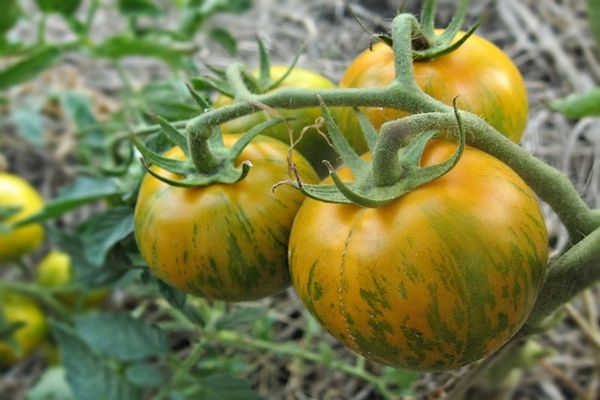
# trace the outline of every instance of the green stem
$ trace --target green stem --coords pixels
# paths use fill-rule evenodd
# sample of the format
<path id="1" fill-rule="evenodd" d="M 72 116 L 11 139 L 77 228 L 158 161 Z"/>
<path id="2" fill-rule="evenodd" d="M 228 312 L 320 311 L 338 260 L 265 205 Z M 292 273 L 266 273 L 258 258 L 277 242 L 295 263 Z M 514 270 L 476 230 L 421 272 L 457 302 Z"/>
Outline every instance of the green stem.
<path id="1" fill-rule="evenodd" d="M 441 111 L 445 109 L 442 103 L 434 104 L 424 95 L 404 88 L 395 81 L 385 88 L 353 88 L 312 90 L 308 89 L 287 87 L 271 92 L 253 97 L 254 101 L 275 108 L 293 109 L 320 106 L 318 96 L 322 98 L 327 106 L 370 107 L 387 107 L 400 109 L 410 113 L 419 113 L 431 111 Z M 222 123 L 260 110 L 259 106 L 246 102 L 239 102 L 200 115 L 189 120 L 187 126 L 188 131 L 197 131 L 206 126 L 214 126 Z"/>
<path id="2" fill-rule="evenodd" d="M 71 312 L 52 296 L 51 292 L 46 290 L 46 289 L 33 284 L 9 281 L 0 279 L 0 291 L 4 290 L 17 293 L 31 298 L 38 302 L 52 311 L 60 318 L 65 321 L 71 321 Z"/>
<path id="3" fill-rule="evenodd" d="M 467 138 L 467 143 L 484 151 L 494 156 L 512 168 L 532 189 L 537 195 L 554 209 L 571 234 L 573 241 L 577 241 L 600 226 L 600 216 L 589 209 L 569 180 L 563 174 L 532 156 L 523 148 L 509 140 L 479 118 L 472 114 L 464 111 L 461 113 Z M 448 131 L 457 129 L 457 122 L 451 108 L 447 107 L 448 112 L 414 115 L 408 120 L 398 120 L 382 125 L 380 136 L 384 137 L 391 142 L 401 140 L 401 132 L 406 130 L 413 131 L 435 130 Z"/>
<path id="4" fill-rule="evenodd" d="M 169 395 L 172 389 L 181 379 L 185 375 L 193 368 L 200 358 L 204 352 L 205 341 L 201 339 L 192 350 L 184 361 L 176 368 L 171 377 L 168 383 L 163 386 L 154 399 L 157 400 L 162 400 L 166 399 Z"/>
<path id="5" fill-rule="evenodd" d="M 190 154 L 195 167 L 201 173 L 211 173 L 219 165 L 219 161 L 212 153 L 209 146 L 209 140 L 212 130 L 212 126 L 208 126 L 203 129 L 195 131 L 188 131 L 188 145 L 190 150 Z"/>
<path id="6" fill-rule="evenodd" d="M 46 27 L 48 15 L 45 13 L 43 13 L 40 18 L 37 29 L 37 45 L 41 45 L 45 44 L 46 40 Z"/>
<path id="7" fill-rule="evenodd" d="M 401 14 L 392 21 L 392 34 L 395 68 L 395 79 L 402 84 L 405 89 L 415 90 L 421 92 L 414 76 L 412 43 L 415 36 L 423 34 L 420 31 L 418 22 L 414 16 L 410 14 Z"/>
<path id="8" fill-rule="evenodd" d="M 362 368 L 360 364 L 356 365 L 350 365 L 340 360 L 326 360 L 319 354 L 297 346 L 284 343 L 278 343 L 257 339 L 238 332 L 230 331 L 218 331 L 214 338 L 219 342 L 223 344 L 236 346 L 240 348 L 251 348 L 257 350 L 265 350 L 278 355 L 293 357 L 325 365 L 329 368 L 360 378 L 371 384 L 386 398 L 395 398 L 397 396 L 389 390 L 383 380 Z"/>
<path id="9" fill-rule="evenodd" d="M 243 64 L 239 63 L 233 63 L 227 68 L 226 73 L 227 79 L 235 96 L 235 100 L 242 100 L 252 98 L 253 94 L 249 91 L 244 81 L 242 74 L 244 68 Z"/>
<path id="10" fill-rule="evenodd" d="M 562 255 L 550 263 L 542 288 L 533 310 L 529 316 L 527 325 L 534 328 L 578 293 L 600 279 L 600 227 L 591 233 L 572 247 Z"/>

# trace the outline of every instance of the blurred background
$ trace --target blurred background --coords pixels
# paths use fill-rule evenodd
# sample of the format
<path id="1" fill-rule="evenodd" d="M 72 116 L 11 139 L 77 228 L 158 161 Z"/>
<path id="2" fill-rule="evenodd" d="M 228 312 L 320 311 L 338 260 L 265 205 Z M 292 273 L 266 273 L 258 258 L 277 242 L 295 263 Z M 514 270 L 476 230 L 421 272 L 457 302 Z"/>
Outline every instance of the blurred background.
<path id="1" fill-rule="evenodd" d="M 226 2 L 204 0 L 202 15 L 189 12 L 189 0 L 154 1 L 122 2 L 115 0 L 83 1 L 71 17 L 58 13 L 43 14 L 33 1 L 19 0 L 21 14 L 16 24 L 7 30 L 0 55 L 0 168 L 24 177 L 47 199 L 54 198 L 81 173 L 98 174 L 128 155 L 116 140 L 107 155 L 96 150 L 94 139 L 122 135 L 151 123 L 144 112 L 150 111 L 173 120 L 184 120 L 198 113 L 198 107 L 189 97 L 182 83 L 194 76 L 209 74 L 214 67 L 226 67 L 234 58 L 253 68 L 260 62 L 256 36 L 263 40 L 274 64 L 290 64 L 303 45 L 297 65 L 317 71 L 337 84 L 350 61 L 369 46 L 369 38 L 352 17 L 344 0 L 254 0 Z M 600 52 L 591 27 L 586 0 L 473 0 L 467 16 L 467 27 L 483 16 L 478 34 L 494 42 L 510 56 L 525 78 L 530 102 L 529 120 L 522 146 L 539 158 L 566 173 L 590 207 L 600 207 L 600 119 L 559 113 L 549 105 L 567 95 L 584 92 L 600 85 Z M 203 360 L 205 369 L 223 371 L 247 382 L 254 392 L 266 399 L 381 399 L 386 395 L 435 398 L 463 372 L 421 375 L 392 369 L 362 361 L 320 329 L 291 290 L 245 307 L 261 308 L 254 321 L 245 321 L 235 327 L 271 343 L 291 343 L 320 355 L 320 363 L 259 348 L 215 345 Z M 600 399 L 600 328 L 598 324 L 598 290 L 591 288 L 565 308 L 564 316 L 553 328 L 530 341 L 519 357 L 485 376 L 466 394 L 469 399 Z M 40 350 L 22 362 L 0 371 L 0 399 L 59 399 L 65 392 L 64 376 L 47 378 L 51 364 Z M 154 305 L 139 312 L 139 305 L 151 295 L 122 283 L 111 285 L 111 294 L 101 307 L 106 311 L 136 310 L 148 321 L 160 321 L 161 307 Z M 350 1 L 356 16 L 373 32 L 385 32 L 401 4 L 397 0 Z M 96 201 L 60 216 L 52 223 L 59 229 L 75 226 L 104 206 Z M 63 46 L 60 51 L 19 65 L 20 73 L 6 74 L 36 42 Z M 568 235 L 549 208 L 544 208 L 554 255 L 567 244 Z M 457 1 L 438 1 L 438 26 L 446 26 L 455 11 Z M 182 357 L 190 350 L 184 334 L 171 336 L 173 353 Z M 25 269 L 34 267 L 52 246 L 48 241 L 25 260 Z M 128 32 L 130 37 L 143 37 L 148 30 L 156 34 L 140 42 L 104 41 L 119 32 Z M 323 359 L 360 366 L 372 379 L 350 372 Z M 78 39 L 74 32 L 82 32 L 87 42 L 101 44 L 95 48 L 79 44 L 64 46 Z M 4 268 L 0 273 L 4 280 L 16 280 L 21 272 Z M 139 164 L 131 169 L 127 178 L 133 182 L 143 174 Z M 421 1 L 406 1 L 405 9 L 419 12 Z M 233 313 L 241 306 L 219 305 L 221 312 Z M 180 37 L 168 32 L 158 36 L 155 31 L 185 29 Z M 83 26 L 92 6 L 96 8 L 90 27 Z M 209 394 L 200 398 L 235 398 Z M 390 389 L 383 395 L 378 384 Z M 53 391 L 52 384 L 63 389 Z"/>

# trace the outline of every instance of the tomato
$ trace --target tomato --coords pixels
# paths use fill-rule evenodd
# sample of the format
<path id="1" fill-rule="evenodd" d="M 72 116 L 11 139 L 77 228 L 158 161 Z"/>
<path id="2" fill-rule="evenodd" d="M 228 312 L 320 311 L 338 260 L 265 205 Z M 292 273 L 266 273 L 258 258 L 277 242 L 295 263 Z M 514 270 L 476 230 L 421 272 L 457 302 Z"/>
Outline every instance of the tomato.
<path id="1" fill-rule="evenodd" d="M 65 287 L 73 282 L 71 260 L 68 254 L 61 252 L 57 250 L 53 250 L 44 257 L 38 265 L 36 272 L 36 281 L 39 286 L 49 288 L 56 288 Z M 108 291 L 104 289 L 99 289 L 84 293 L 81 290 L 75 289 L 67 293 L 60 294 L 60 300 L 65 304 L 72 307 L 76 305 L 81 305 L 85 307 L 97 307 L 108 297 Z"/>
<path id="2" fill-rule="evenodd" d="M 458 106 L 483 118 L 491 125 L 514 142 L 519 142 L 527 125 L 528 104 L 527 93 L 522 76 L 510 58 L 492 43 L 477 35 L 473 35 L 456 50 L 446 55 L 427 61 L 417 61 L 413 63 L 417 83 L 424 92 L 451 106 L 454 98 L 459 95 Z M 340 87 L 378 87 L 388 85 L 394 78 L 394 62 L 392 49 L 384 43 L 377 43 L 371 50 L 367 49 L 350 64 L 340 82 Z M 353 146 L 362 151 L 367 148 L 359 132 L 356 119 L 351 109 L 345 107 L 340 114 L 342 131 L 348 133 Z M 385 122 L 400 118 L 407 114 L 399 110 L 380 108 L 369 108 L 364 111 L 372 123 L 378 128 Z M 458 40 L 465 32 L 460 32 L 454 40 Z"/>
<path id="3" fill-rule="evenodd" d="M 308 160 L 321 176 L 325 176 L 327 171 L 322 162 L 323 160 L 336 161 L 337 155 L 333 149 L 322 136 L 313 129 L 309 129 L 295 148 Z M 278 88 L 295 87 L 309 89 L 329 89 L 336 88 L 334 84 L 326 78 L 314 72 L 296 66 Z M 322 116 L 319 107 L 308 108 L 287 110 L 283 109 L 275 109 L 278 113 L 287 118 L 295 118 L 289 122 L 294 132 L 294 138 L 298 139 L 303 128 L 314 124 L 316 119 Z M 244 132 L 268 119 L 264 112 L 260 112 L 241 117 L 227 122 L 221 125 L 222 132 L 227 134 Z M 288 128 L 286 124 L 280 124 L 263 131 L 263 135 L 269 136 L 288 144 L 290 143 Z M 288 66 L 272 66 L 271 71 L 271 78 L 277 81 L 287 70 Z M 232 99 L 221 95 L 214 102 L 215 107 L 222 107 L 233 103 Z M 322 130 L 327 131 L 323 126 Z"/>
<path id="4" fill-rule="evenodd" d="M 46 320 L 43 311 L 39 308 L 35 302 L 25 297 L 11 293 L 4 293 L 0 298 L 0 313 L 2 313 L 4 321 L 8 323 L 23 322 L 25 325 L 15 331 L 13 337 L 18 347 L 18 352 L 6 342 L 0 341 L 0 366 L 4 367 L 12 365 L 24 359 L 34 351 L 38 347 L 45 337 L 47 330 Z"/>
<path id="5" fill-rule="evenodd" d="M 491 155 L 467 146 L 457 165 L 447 174 L 382 207 L 365 209 L 355 205 L 325 203 L 307 198 L 299 211 L 290 235 L 289 255 L 292 283 L 307 308 L 333 336 L 355 351 L 374 361 L 400 368 L 419 370 L 442 370 L 456 368 L 482 358 L 503 344 L 521 327 L 532 307 L 543 280 L 548 254 L 547 231 L 537 200 L 532 192 L 514 171 Z M 433 141 L 428 145 L 421 164 L 428 166 L 447 160 L 455 151 L 456 143 Z M 349 177 L 349 171 L 342 170 L 343 180 Z"/>
<path id="6" fill-rule="evenodd" d="M 217 184 L 191 189 L 170 186 L 147 174 L 142 182 L 135 211 L 135 236 L 142 255 L 154 273 L 168 284 L 183 291 L 202 297 L 234 301 L 254 300 L 288 288 L 290 281 L 286 256 L 289 233 L 295 215 L 304 197 L 301 193 L 291 187 L 283 186 L 272 193 L 272 184 L 287 178 L 286 145 L 271 138 L 258 135 L 240 155 L 239 161 L 250 160 L 254 166 L 243 180 L 234 184 Z M 302 176 L 311 181 L 316 181 L 316 175 L 306 160 L 296 153 L 294 159 Z M 165 153 L 168 158 L 182 158 L 182 152 L 176 147 Z M 237 140 L 236 135 L 224 135 L 225 144 L 229 146 Z M 175 179 L 175 175 L 153 166 L 158 174 Z"/>
<path id="7" fill-rule="evenodd" d="M 0 207 L 21 207 L 20 211 L 2 222 L 13 223 L 28 217 L 40 211 L 43 207 L 43 200 L 37 191 L 23 179 L 15 175 L 7 173 L 0 173 Z M 30 224 L 6 233 L 0 233 L 0 263 L 13 261 L 38 247 L 42 243 L 44 236 L 43 227 L 38 224 Z"/>

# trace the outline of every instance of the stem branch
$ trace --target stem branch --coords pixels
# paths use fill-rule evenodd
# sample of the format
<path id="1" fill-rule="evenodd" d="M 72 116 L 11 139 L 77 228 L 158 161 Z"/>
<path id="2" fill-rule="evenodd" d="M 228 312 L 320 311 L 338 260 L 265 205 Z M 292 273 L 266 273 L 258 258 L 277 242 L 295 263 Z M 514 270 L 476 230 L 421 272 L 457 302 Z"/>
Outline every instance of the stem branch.
<path id="1" fill-rule="evenodd" d="M 223 344 L 232 345 L 243 348 L 250 348 L 258 350 L 266 350 L 272 353 L 284 356 L 294 357 L 323 364 L 332 369 L 337 370 L 355 376 L 368 382 L 374 386 L 384 397 L 389 398 L 397 397 L 387 388 L 385 382 L 381 379 L 362 368 L 360 364 L 356 365 L 350 365 L 340 360 L 326 360 L 319 354 L 297 346 L 284 343 L 275 343 L 250 337 L 238 332 L 230 331 L 220 331 L 215 335 L 215 339 Z"/>

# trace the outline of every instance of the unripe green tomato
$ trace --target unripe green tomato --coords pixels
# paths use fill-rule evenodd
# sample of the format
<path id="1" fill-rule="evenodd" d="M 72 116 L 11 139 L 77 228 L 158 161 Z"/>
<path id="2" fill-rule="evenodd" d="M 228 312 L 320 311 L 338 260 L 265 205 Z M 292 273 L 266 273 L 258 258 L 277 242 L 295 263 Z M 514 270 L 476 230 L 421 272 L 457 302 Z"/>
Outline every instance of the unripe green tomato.
<path id="1" fill-rule="evenodd" d="M 338 156 L 324 137 L 313 129 L 309 129 L 295 147 L 310 163 L 321 177 L 326 176 L 327 170 L 321 161 L 328 160 L 334 164 Z M 334 84 L 326 78 L 312 71 L 298 67 L 295 67 L 288 76 L 275 90 L 282 88 L 327 89 L 335 88 Z M 315 120 L 322 116 L 319 106 L 299 109 L 276 109 L 277 113 L 286 118 L 295 118 L 289 122 L 293 132 L 294 141 L 298 139 L 303 129 L 307 126 L 315 124 Z M 221 129 L 223 134 L 234 134 L 244 132 L 267 120 L 267 117 L 264 112 L 257 112 L 223 123 Z M 285 143 L 290 144 L 288 124 L 282 123 L 261 132 L 261 134 L 272 137 Z M 273 66 L 270 71 L 272 80 L 280 79 L 288 70 L 288 66 Z M 233 103 L 231 98 L 221 95 L 214 102 L 214 108 L 224 107 Z M 325 126 L 321 131 L 326 132 Z M 253 73 L 257 75 L 258 71 Z"/>
<path id="2" fill-rule="evenodd" d="M 37 283 L 40 287 L 53 288 L 60 288 L 68 285 L 72 283 L 72 269 L 71 260 L 68 254 L 53 249 L 39 264 L 36 271 L 36 279 Z M 109 292 L 104 289 L 96 289 L 82 296 L 79 290 L 60 294 L 59 299 L 66 305 L 72 307 L 79 303 L 85 307 L 98 307 L 106 298 Z"/>
<path id="3" fill-rule="evenodd" d="M 26 218 L 36 213 L 42 209 L 44 205 L 43 200 L 39 193 L 27 182 L 18 176 L 7 173 L 0 173 L 0 207 L 17 207 L 21 210 L 1 222 L 6 224 L 10 224 Z M 44 232 L 41 224 L 31 224 L 12 230 L 7 233 L 0 233 L 0 264 L 8 262 L 14 261 L 38 247 L 42 243 L 44 236 Z"/>
<path id="4" fill-rule="evenodd" d="M 46 336 L 47 328 L 45 315 L 35 302 L 28 298 L 12 293 L 4 293 L 0 298 L 0 311 L 5 322 L 10 323 L 21 322 L 25 325 L 15 331 L 13 337 L 19 350 L 15 350 L 8 342 L 0 341 L 0 367 L 5 367 L 13 365 L 24 359 L 32 353 L 40 344 Z"/>

